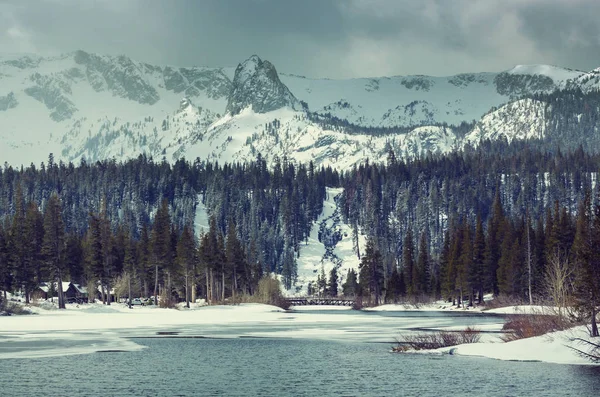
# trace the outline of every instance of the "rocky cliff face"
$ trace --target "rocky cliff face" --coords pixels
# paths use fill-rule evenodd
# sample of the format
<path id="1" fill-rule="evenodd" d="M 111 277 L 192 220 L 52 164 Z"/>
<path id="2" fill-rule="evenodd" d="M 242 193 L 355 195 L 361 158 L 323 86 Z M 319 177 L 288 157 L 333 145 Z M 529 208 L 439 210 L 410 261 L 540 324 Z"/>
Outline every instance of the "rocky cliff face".
<path id="1" fill-rule="evenodd" d="M 246 108 L 250 106 L 255 113 L 265 113 L 285 107 L 289 107 L 295 110 L 301 110 L 300 103 L 290 91 L 280 80 L 275 68 L 270 62 L 261 60 L 258 56 L 254 55 L 239 65 L 236 69 L 227 105 L 226 112 L 235 115 L 239 113 Z"/>

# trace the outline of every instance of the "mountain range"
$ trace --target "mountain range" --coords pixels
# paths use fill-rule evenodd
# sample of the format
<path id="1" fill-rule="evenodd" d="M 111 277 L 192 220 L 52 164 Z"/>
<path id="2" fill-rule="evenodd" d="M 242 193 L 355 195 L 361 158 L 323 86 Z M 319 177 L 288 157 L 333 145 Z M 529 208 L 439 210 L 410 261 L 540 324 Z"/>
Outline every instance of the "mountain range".
<path id="1" fill-rule="evenodd" d="M 254 55 L 234 68 L 181 67 L 152 65 L 121 56 L 107 56 L 77 51 L 56 57 L 24 56 L 0 56 L 0 159 L 12 165 L 39 163 L 53 153 L 55 159 L 67 162 L 92 161 L 111 158 L 126 159 L 144 153 L 156 159 L 171 161 L 184 157 L 189 160 L 247 161 L 259 155 L 270 161 L 284 158 L 341 168 L 349 167 L 368 158 L 374 161 L 384 160 L 390 147 L 401 158 L 410 158 L 429 153 L 445 153 L 470 145 L 477 145 L 481 139 L 544 139 L 548 127 L 548 105 L 535 96 L 565 89 L 593 92 L 600 87 L 600 68 L 586 72 L 545 65 L 521 65 L 499 73 L 469 73 L 446 77 L 402 76 L 338 80 L 310 78 L 279 73 L 273 64 Z"/>

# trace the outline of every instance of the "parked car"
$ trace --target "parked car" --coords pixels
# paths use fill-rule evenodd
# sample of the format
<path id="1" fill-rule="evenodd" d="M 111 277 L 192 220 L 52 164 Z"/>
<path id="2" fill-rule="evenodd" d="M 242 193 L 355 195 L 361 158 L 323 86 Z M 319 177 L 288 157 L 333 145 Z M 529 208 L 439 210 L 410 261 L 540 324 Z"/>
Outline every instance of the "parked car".
<path id="1" fill-rule="evenodd" d="M 144 302 L 139 298 L 135 298 L 131 301 L 131 305 L 139 305 L 143 306 L 144 304 Z"/>

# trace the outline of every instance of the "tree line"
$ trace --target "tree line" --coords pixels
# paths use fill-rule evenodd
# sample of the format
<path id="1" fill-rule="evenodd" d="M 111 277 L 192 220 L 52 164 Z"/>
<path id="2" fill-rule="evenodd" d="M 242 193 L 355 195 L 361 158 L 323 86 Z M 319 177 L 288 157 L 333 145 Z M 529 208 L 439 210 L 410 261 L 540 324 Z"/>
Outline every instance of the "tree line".
<path id="1" fill-rule="evenodd" d="M 312 224 L 321 212 L 327 184 L 339 184 L 339 174 L 333 170 L 279 160 L 269 169 L 261 157 L 249 164 L 226 164 L 178 161 L 173 165 L 142 156 L 124 163 L 105 161 L 88 165 L 84 160 L 77 168 L 73 164 L 55 163 L 51 155 L 47 165 L 16 170 L 9 166 L 0 171 L 0 264 L 4 291 L 23 290 L 27 300 L 35 287 L 46 281 L 70 280 L 95 290 L 97 281 L 108 304 L 108 291 L 126 282 L 129 296 L 155 296 L 164 292 L 168 299 L 190 299 L 196 295 L 219 301 L 228 296 L 255 292 L 261 274 L 278 273 L 288 288 L 294 283 L 297 272 L 297 259 L 302 241 L 307 240 Z M 51 235 L 43 226 L 44 214 L 51 209 L 58 219 L 52 230 L 55 253 L 51 255 L 42 249 L 44 238 Z M 210 230 L 194 230 L 196 213 L 201 204 L 210 215 Z"/>

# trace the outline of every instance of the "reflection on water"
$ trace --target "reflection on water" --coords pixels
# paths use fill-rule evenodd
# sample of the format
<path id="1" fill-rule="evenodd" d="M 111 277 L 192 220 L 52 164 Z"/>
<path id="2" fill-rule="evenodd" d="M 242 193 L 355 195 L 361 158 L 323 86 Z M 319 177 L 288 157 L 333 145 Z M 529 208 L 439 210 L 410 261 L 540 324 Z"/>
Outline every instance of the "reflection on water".
<path id="1" fill-rule="evenodd" d="M 137 339 L 136 342 L 149 348 L 133 352 L 101 353 L 68 357 L 4 360 L 0 386 L 0 395 L 9 391 L 11 395 L 159 396 L 181 395 L 186 396 L 325 396 L 332 395 L 355 396 L 443 396 L 447 395 L 514 396 L 573 396 L 590 395 L 600 389 L 600 368 L 536 363 L 509 362 L 467 357 L 391 354 L 386 345 L 360 342 L 341 342 L 300 339 L 263 339 L 243 338 L 221 339 L 165 338 Z"/>

